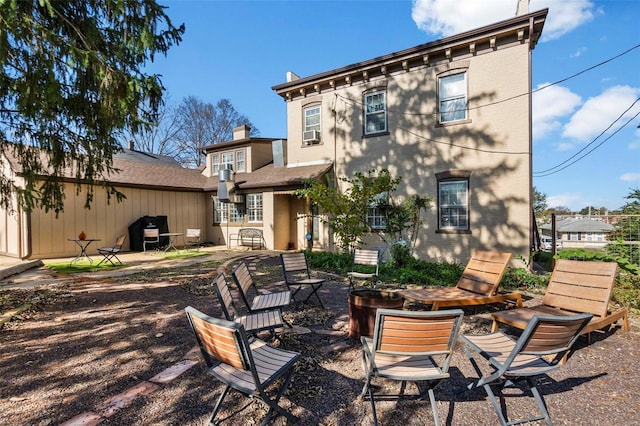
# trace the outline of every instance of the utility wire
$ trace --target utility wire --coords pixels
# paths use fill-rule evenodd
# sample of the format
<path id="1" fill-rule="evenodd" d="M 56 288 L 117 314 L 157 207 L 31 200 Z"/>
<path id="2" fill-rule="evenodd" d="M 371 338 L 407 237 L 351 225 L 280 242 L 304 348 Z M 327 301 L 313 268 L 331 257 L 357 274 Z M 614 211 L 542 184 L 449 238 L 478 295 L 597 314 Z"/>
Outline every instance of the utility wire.
<path id="1" fill-rule="evenodd" d="M 541 174 L 534 177 L 544 177 L 552 175 L 557 173 L 569 167 L 584 158 L 588 155 L 594 151 L 610 139 L 624 128 L 632 121 L 640 115 L 640 111 L 632 117 L 623 125 L 610 134 L 608 137 L 603 140 L 597 145 L 580 157 L 575 159 L 575 160 L 561 168 L 551 172 L 545 174 Z"/>
<path id="2" fill-rule="evenodd" d="M 447 142 L 429 138 L 404 128 L 399 127 L 398 129 L 406 132 L 420 139 L 438 144 L 446 145 L 452 147 L 479 152 L 499 154 L 522 155 L 528 155 L 531 153 L 528 151 L 524 151 L 520 152 L 514 151 L 507 151 L 484 149 L 478 148 L 460 145 L 456 144 L 452 142 Z"/>
<path id="3" fill-rule="evenodd" d="M 537 172 L 533 172 L 534 175 L 542 175 L 537 177 L 547 176 L 554 173 L 548 173 L 558 168 L 567 163 L 577 156 L 593 144 L 619 121 L 623 118 L 626 113 L 634 107 L 636 103 L 640 102 L 640 98 L 638 98 L 608 126 L 597 136 L 590 142 L 570 157 L 555 166 L 548 169 Z M 630 120 L 614 133 L 615 134 L 622 128 L 629 124 Z M 594 150 L 590 150 L 585 156 L 593 151 Z M 600 143 L 596 148 L 600 146 Z M 563 168 L 557 171 L 563 170 Z"/>

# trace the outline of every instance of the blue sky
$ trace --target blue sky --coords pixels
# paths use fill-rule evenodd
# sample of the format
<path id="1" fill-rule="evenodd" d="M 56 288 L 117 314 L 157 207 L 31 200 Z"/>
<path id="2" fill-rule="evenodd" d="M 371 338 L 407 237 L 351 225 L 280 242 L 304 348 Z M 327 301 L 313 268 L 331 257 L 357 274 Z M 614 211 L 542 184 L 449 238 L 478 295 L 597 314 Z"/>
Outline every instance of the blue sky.
<path id="1" fill-rule="evenodd" d="M 186 23 L 186 31 L 181 44 L 149 66 L 149 71 L 161 74 L 171 102 L 178 103 L 183 97 L 194 96 L 211 104 L 225 97 L 258 128 L 262 137 L 286 137 L 286 104 L 270 87 L 284 82 L 287 70 L 304 77 L 407 48 L 515 16 L 517 0 L 345 0 L 337 1 L 305 0 L 225 0 L 180 1 L 158 0 L 165 5 L 174 24 Z M 533 89 L 541 89 L 534 93 L 534 152 L 533 159 L 534 185 L 547 195 L 549 207 L 564 206 L 577 210 L 589 205 L 614 209 L 622 206 L 631 189 L 640 186 L 640 117 L 634 117 L 640 110 L 640 81 L 640 46 L 639 16 L 640 4 L 637 0 L 530 0 L 529 11 L 550 8 L 542 39 L 533 51 Z M 627 53 L 589 71 L 584 71 L 630 49 Z M 579 76 L 562 81 L 580 72 Z"/>

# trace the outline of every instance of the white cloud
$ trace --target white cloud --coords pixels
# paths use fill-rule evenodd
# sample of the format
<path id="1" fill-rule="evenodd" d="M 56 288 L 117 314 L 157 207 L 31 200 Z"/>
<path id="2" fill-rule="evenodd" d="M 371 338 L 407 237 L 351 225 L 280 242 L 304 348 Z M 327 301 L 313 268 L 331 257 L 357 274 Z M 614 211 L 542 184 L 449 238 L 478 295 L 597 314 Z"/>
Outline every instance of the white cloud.
<path id="1" fill-rule="evenodd" d="M 576 58 L 581 56 L 582 54 L 587 52 L 587 48 L 586 47 L 582 47 L 578 49 L 573 53 L 568 56 L 571 58 Z"/>
<path id="2" fill-rule="evenodd" d="M 418 28 L 428 33 L 445 36 L 449 36 L 483 26 L 515 16 L 518 0 L 456 0 L 413 0 L 412 17 Z M 549 7 L 549 14 L 543 32 L 543 40 L 549 40 L 556 39 L 594 18 L 594 5 L 588 0 L 530 0 L 529 11 L 535 11 Z"/>
<path id="3" fill-rule="evenodd" d="M 542 41 L 554 40 L 582 25 L 592 20 L 595 14 L 602 13 L 594 8 L 594 4 L 588 0 L 531 0 L 529 10 L 532 11 L 549 8 L 549 14 L 543 30 Z"/>
<path id="4" fill-rule="evenodd" d="M 620 180 L 626 182 L 631 182 L 640 181 L 640 173 L 626 173 L 620 176 Z"/>
<path id="5" fill-rule="evenodd" d="M 580 209 L 585 206 L 589 205 L 589 200 L 579 193 L 562 193 L 564 194 L 551 195 L 547 197 L 547 205 L 550 207 L 567 207 L 572 210 L 576 210 Z"/>
<path id="6" fill-rule="evenodd" d="M 581 102 L 581 98 L 569 89 L 558 85 L 546 87 L 549 83 L 544 83 L 537 86 L 536 91 L 532 97 L 533 133 L 534 140 L 538 140 L 543 138 L 552 131 L 561 127 L 560 118 L 568 115 L 574 112 Z M 537 89 L 544 88 L 541 90 Z"/>
<path id="7" fill-rule="evenodd" d="M 640 89 L 627 86 L 615 86 L 608 89 L 598 96 L 590 98 L 583 105 L 571 118 L 564 128 L 563 137 L 570 138 L 580 141 L 587 141 L 592 139 L 602 132 L 628 108 L 637 99 L 640 94 Z M 618 125 L 612 128 L 614 130 L 640 111 L 640 102 L 638 102 L 628 111 L 624 114 L 623 118 L 619 121 Z"/>

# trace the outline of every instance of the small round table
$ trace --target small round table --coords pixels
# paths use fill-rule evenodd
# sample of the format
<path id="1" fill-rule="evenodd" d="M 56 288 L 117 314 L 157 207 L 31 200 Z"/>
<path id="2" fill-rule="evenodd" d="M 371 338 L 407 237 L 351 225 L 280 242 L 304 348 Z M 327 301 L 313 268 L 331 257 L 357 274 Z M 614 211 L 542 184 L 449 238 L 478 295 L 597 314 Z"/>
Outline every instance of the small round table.
<path id="1" fill-rule="evenodd" d="M 100 241 L 100 239 L 87 239 L 69 238 L 66 240 L 75 242 L 80 249 L 80 253 L 76 257 L 70 261 L 70 265 L 77 261 L 83 257 L 87 258 L 91 264 L 92 260 L 88 255 L 86 251 L 89 245 L 93 242 Z"/>

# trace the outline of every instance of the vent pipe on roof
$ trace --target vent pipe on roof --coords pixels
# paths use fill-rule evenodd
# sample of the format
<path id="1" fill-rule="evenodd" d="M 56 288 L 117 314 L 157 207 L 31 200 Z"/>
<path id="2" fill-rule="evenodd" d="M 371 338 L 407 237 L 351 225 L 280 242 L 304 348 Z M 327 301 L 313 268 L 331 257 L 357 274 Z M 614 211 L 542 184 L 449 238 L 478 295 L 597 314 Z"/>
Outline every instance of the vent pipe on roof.
<path id="1" fill-rule="evenodd" d="M 286 74 L 286 82 L 291 82 L 300 78 L 300 77 L 293 72 L 291 71 L 287 71 Z"/>
<path id="2" fill-rule="evenodd" d="M 230 197 L 233 193 L 235 189 L 234 175 L 231 164 L 224 164 L 219 171 L 218 180 L 219 178 L 217 196 L 220 201 L 227 203 L 231 201 Z"/>
<path id="3" fill-rule="evenodd" d="M 134 150 L 134 142 L 135 141 L 131 140 L 129 141 L 128 142 L 128 149 L 130 150 Z"/>

